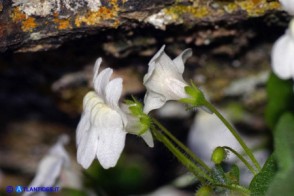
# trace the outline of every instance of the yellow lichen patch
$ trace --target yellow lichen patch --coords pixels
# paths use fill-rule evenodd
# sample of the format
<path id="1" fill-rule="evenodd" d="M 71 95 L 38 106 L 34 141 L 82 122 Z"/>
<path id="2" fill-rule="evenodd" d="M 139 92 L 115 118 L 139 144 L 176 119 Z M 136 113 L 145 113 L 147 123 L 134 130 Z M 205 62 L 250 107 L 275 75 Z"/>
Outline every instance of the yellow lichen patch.
<path id="1" fill-rule="evenodd" d="M 224 6 L 224 10 L 228 13 L 232 13 L 238 9 L 240 7 L 234 3 L 229 3 L 229 4 Z"/>
<path id="2" fill-rule="evenodd" d="M 227 14 L 231 14 L 238 11 L 245 11 L 248 16 L 260 16 L 264 14 L 269 10 L 278 9 L 280 8 L 280 4 L 276 1 L 269 2 L 266 0 L 237 0 L 229 2 L 228 1 L 215 0 L 211 4 L 207 3 L 202 3 L 199 1 L 193 1 L 193 4 L 189 5 L 185 5 L 177 4 L 163 10 L 165 14 L 172 17 L 173 21 L 179 23 L 183 22 L 183 21 L 186 16 L 191 17 L 198 18 L 208 18 L 206 17 L 214 18 L 218 18 L 222 16 L 227 13 Z"/>
<path id="3" fill-rule="evenodd" d="M 241 9 L 247 12 L 249 16 L 258 16 L 263 14 L 267 11 L 273 9 L 278 9 L 280 6 L 278 2 L 269 2 L 269 3 L 265 0 L 254 0 L 248 1 L 248 0 L 246 1 L 236 2 L 236 4 L 240 6 Z"/>
<path id="4" fill-rule="evenodd" d="M 35 18 L 30 17 L 28 18 L 22 22 L 22 27 L 21 27 L 23 31 L 33 31 L 34 29 L 37 25 L 35 21 Z"/>
<path id="5" fill-rule="evenodd" d="M 70 20 L 68 19 L 62 19 L 55 17 L 53 20 L 55 24 L 56 24 L 58 29 L 60 30 L 64 30 L 72 28 L 71 23 L 70 25 Z"/>
<path id="6" fill-rule="evenodd" d="M 178 20 L 186 14 L 191 15 L 197 18 L 200 18 L 205 17 L 209 15 L 209 11 L 207 7 L 201 6 L 194 7 L 194 6 L 177 5 L 169 8 L 164 9 L 164 11 L 166 14 L 171 16 L 174 20 Z"/>

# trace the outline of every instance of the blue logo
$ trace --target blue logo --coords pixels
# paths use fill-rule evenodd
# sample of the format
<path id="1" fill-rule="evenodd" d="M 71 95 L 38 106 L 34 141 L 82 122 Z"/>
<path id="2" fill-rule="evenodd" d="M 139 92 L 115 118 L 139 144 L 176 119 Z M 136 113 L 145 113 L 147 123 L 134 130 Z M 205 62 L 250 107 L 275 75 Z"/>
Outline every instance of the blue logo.
<path id="1" fill-rule="evenodd" d="M 15 187 L 15 191 L 18 193 L 22 193 L 23 191 L 23 187 L 19 185 Z"/>
<path id="2" fill-rule="evenodd" d="M 13 186 L 7 186 L 6 189 L 7 194 L 8 193 L 12 193 L 13 191 Z"/>

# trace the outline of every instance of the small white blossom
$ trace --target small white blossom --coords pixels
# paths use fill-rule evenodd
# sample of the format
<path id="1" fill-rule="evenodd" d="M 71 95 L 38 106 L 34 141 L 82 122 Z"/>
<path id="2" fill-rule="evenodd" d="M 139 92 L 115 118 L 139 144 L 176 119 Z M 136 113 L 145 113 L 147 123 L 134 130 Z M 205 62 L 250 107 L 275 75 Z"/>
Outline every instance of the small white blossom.
<path id="1" fill-rule="evenodd" d="M 145 105 L 144 108 L 144 112 L 148 113 L 152 110 L 157 109 L 163 106 L 167 101 L 172 100 L 178 100 L 182 98 L 186 98 L 187 96 L 184 88 L 188 85 L 184 80 L 182 75 L 184 71 L 184 64 L 187 59 L 192 55 L 191 49 L 187 49 L 183 51 L 180 55 L 173 60 L 170 59 L 164 51 L 165 46 L 162 47 L 149 62 L 149 66 L 148 73 L 144 77 L 144 85 L 146 86 L 147 90 L 144 100 Z"/>
<path id="2" fill-rule="evenodd" d="M 290 15 L 294 15 L 294 1 L 292 0 L 279 0 L 282 5 L 283 9 L 289 13 Z"/>
<path id="3" fill-rule="evenodd" d="M 38 167 L 36 176 L 35 177 L 28 187 L 50 187 L 54 186 L 57 182 L 57 180 L 60 176 L 62 169 L 70 167 L 70 159 L 68 154 L 64 148 L 63 146 L 68 143 L 69 139 L 67 135 L 62 135 L 59 139 L 57 143 L 52 147 L 51 148 L 48 153 L 41 161 Z M 33 194 L 33 192 L 25 192 L 23 196 L 27 196 Z"/>
<path id="4" fill-rule="evenodd" d="M 271 58 L 272 58 L 272 65 L 273 71 L 276 75 L 282 79 L 288 79 L 293 78 L 294 80 L 294 19 L 292 19 L 291 23 L 290 21 L 289 29 L 287 29 L 285 34 L 278 39 L 273 46 Z"/>
<path id="5" fill-rule="evenodd" d="M 84 98 L 83 105 L 84 110 L 80 121 L 78 125 L 76 139 L 78 151 L 77 152 L 77 160 L 84 168 L 88 168 L 96 156 L 103 168 L 107 169 L 115 166 L 124 147 L 126 134 L 125 128 L 127 123 L 126 117 L 118 105 L 118 102 L 122 92 L 122 78 L 117 78 L 110 81 L 113 70 L 109 68 L 105 69 L 98 74 L 98 71 L 102 60 L 100 58 L 95 62 L 93 82 L 95 91 L 88 92 Z"/>

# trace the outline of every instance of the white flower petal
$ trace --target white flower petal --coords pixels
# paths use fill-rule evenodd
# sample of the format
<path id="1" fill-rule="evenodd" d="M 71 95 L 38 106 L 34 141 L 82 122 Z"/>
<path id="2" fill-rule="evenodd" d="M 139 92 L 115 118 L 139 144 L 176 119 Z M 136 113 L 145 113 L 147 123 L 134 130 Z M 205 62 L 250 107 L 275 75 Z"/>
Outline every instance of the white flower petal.
<path id="1" fill-rule="evenodd" d="M 91 92 L 88 92 L 85 96 L 83 100 L 83 106 L 84 110 L 90 111 L 92 107 L 99 103 L 103 103 L 104 102 L 103 99 L 98 96 L 94 91 L 89 91 Z"/>
<path id="2" fill-rule="evenodd" d="M 104 169 L 107 169 L 115 166 L 124 148 L 125 144 L 125 142 L 126 132 L 121 129 L 116 128 L 116 129 L 109 130 L 105 129 L 101 130 L 101 131 L 105 140 L 99 140 L 97 150 L 97 157 L 101 165 Z"/>
<path id="3" fill-rule="evenodd" d="M 152 58 L 149 62 L 148 64 L 150 64 L 148 65 L 152 64 L 156 62 L 159 57 L 160 59 L 160 56 L 164 53 L 165 45 L 163 45 L 160 49 Z"/>
<path id="4" fill-rule="evenodd" d="M 145 75 L 143 79 L 143 83 L 145 86 L 145 84 L 150 78 L 152 76 L 155 69 L 155 63 L 153 62 L 148 64 L 150 65 L 149 66 L 148 71 Z"/>
<path id="5" fill-rule="evenodd" d="M 155 59 L 154 62 L 156 64 L 156 68 L 155 71 L 156 71 L 168 74 L 168 75 L 172 74 L 174 75 L 183 74 L 179 72 L 178 68 L 169 56 L 164 52 L 162 52 L 159 57 Z"/>
<path id="6" fill-rule="evenodd" d="M 94 85 L 95 81 L 95 80 L 98 75 L 99 69 L 102 62 L 102 58 L 98 58 L 95 63 L 94 68 L 93 83 Z"/>
<path id="7" fill-rule="evenodd" d="M 282 5 L 284 10 L 288 12 L 289 14 L 293 16 L 294 14 L 294 1 L 292 0 L 279 0 Z"/>
<path id="8" fill-rule="evenodd" d="M 81 140 L 83 135 L 87 133 L 87 132 L 90 128 L 90 120 L 89 122 L 90 116 L 90 112 L 88 112 L 84 111 L 81 116 L 81 119 L 77 127 L 76 134 L 76 145 L 80 145 L 79 144 Z"/>
<path id="9" fill-rule="evenodd" d="M 162 93 L 167 97 L 167 100 L 178 100 L 182 98 L 186 98 L 187 96 L 187 95 L 184 88 L 187 86 L 188 86 L 187 83 L 184 82 L 184 80 L 180 80 L 173 78 L 168 78 L 167 84 L 168 83 L 169 85 L 165 86 L 167 87 L 162 89 Z"/>
<path id="10" fill-rule="evenodd" d="M 287 33 L 278 39 L 274 45 L 272 51 L 272 64 L 273 70 L 276 75 L 282 79 L 288 79 L 292 77 L 294 77 L 294 72 L 293 74 L 294 68 L 294 55 L 293 57 L 294 51 L 294 39 L 290 36 L 288 32 Z"/>
<path id="11" fill-rule="evenodd" d="M 65 150 L 63 146 L 63 145 L 68 143 L 70 138 L 66 135 L 61 135 L 58 140 L 56 144 L 52 147 L 50 149 L 46 156 L 41 160 L 37 170 L 37 173 L 35 177 L 31 183 L 30 183 L 29 187 L 49 187 L 53 186 L 57 183 L 57 179 L 59 178 L 61 171 L 64 166 L 69 167 L 70 165 L 70 159 L 68 154 Z M 31 195 L 30 191 L 23 194 L 26 195 Z"/>
<path id="12" fill-rule="evenodd" d="M 101 98 L 105 96 L 105 91 L 104 93 L 107 83 L 108 85 L 108 83 L 113 72 L 113 70 L 109 68 L 107 68 L 103 70 L 93 79 L 94 83 L 94 88 L 98 95 L 102 97 Z"/>
<path id="13" fill-rule="evenodd" d="M 97 147 L 97 158 L 102 166 L 103 168 L 107 169 L 115 166 L 121 154 L 125 144 L 125 139 L 126 133 L 123 129 L 123 122 L 121 117 L 119 113 L 107 107 L 103 108 L 101 108 L 101 113 L 97 114 L 96 119 L 99 123 L 99 137 Z"/>
<path id="14" fill-rule="evenodd" d="M 153 92 L 149 92 L 147 91 L 144 98 L 144 110 L 143 108 L 144 113 L 148 114 L 151 111 L 155 109 L 157 109 L 161 107 L 165 104 L 166 100 L 165 97 L 162 96 Z"/>
<path id="15" fill-rule="evenodd" d="M 163 50 L 164 46 L 156 54 L 152 59 L 149 64 L 149 68 L 148 72 L 144 77 L 144 84 L 147 89 L 147 93 L 146 93 L 144 101 L 145 103 L 144 112 L 149 112 L 154 109 L 158 109 L 164 105 L 166 101 L 173 100 L 178 100 L 187 97 L 184 87 L 188 85 L 184 80 L 182 74 L 184 70 L 184 63 L 192 54 L 192 50 L 188 49 L 183 52 L 173 61 L 166 54 Z"/>
<path id="16" fill-rule="evenodd" d="M 84 110 L 81 116 L 81 119 L 77 127 L 76 134 L 76 143 L 77 145 L 80 143 L 82 136 L 88 132 L 90 128 L 91 124 L 90 123 L 90 115 L 92 111 L 93 108 L 100 103 L 103 103 L 103 100 L 97 96 L 95 92 L 93 91 L 89 91 L 85 96 L 83 100 L 83 104 Z"/>
<path id="17" fill-rule="evenodd" d="M 177 66 L 164 51 L 165 46 L 163 45 L 160 50 L 156 53 L 150 61 L 148 65 L 149 65 L 148 73 L 145 75 L 143 81 L 144 85 L 151 79 L 153 75 L 176 75 L 181 74 Z"/>
<path id="18" fill-rule="evenodd" d="M 117 78 L 112 80 L 107 84 L 105 91 L 105 93 L 107 104 L 108 105 L 114 109 L 118 108 L 118 102 L 120 98 L 122 91 L 122 80 L 121 78 Z"/>
<path id="19" fill-rule="evenodd" d="M 79 164 L 80 164 L 86 169 L 90 166 L 95 157 L 96 152 L 97 148 L 97 140 L 99 136 L 98 135 L 97 130 L 98 132 L 97 127 L 96 127 L 92 125 L 92 126 L 88 132 L 88 133 L 83 135 L 80 143 L 78 147 L 77 154 L 77 160 Z"/>
<path id="20" fill-rule="evenodd" d="M 183 74 L 184 70 L 184 64 L 188 58 L 192 56 L 192 51 L 189 47 L 189 49 L 184 50 L 182 53 L 173 60 L 174 64 L 177 66 L 178 70 L 179 73 Z"/>
<path id="21" fill-rule="evenodd" d="M 48 156 L 56 157 L 63 162 L 63 166 L 68 167 L 70 166 L 70 158 L 64 147 L 64 145 L 68 143 L 69 142 L 69 138 L 68 135 L 63 135 L 59 137 L 58 141 L 49 151 Z"/>
<path id="22" fill-rule="evenodd" d="M 152 148 L 154 147 L 154 143 L 152 134 L 151 133 L 149 129 L 148 131 L 147 131 L 141 135 L 141 136 L 148 146 Z"/>
<path id="23" fill-rule="evenodd" d="M 54 186 L 57 179 L 60 173 L 62 166 L 63 162 L 62 159 L 52 156 L 46 156 L 46 157 L 42 159 L 37 170 L 37 173 L 35 177 L 31 183 L 30 183 L 29 187 L 41 187 L 39 186 L 45 187 L 49 187 Z M 30 195 L 29 192 L 27 192 L 23 195 Z"/>

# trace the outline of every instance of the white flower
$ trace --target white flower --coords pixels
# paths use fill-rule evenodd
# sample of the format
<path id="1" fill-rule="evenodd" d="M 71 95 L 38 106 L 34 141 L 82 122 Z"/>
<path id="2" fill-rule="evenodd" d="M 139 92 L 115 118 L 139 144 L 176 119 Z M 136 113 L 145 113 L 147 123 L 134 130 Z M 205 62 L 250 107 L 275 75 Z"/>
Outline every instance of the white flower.
<path id="1" fill-rule="evenodd" d="M 28 187 L 51 187 L 55 185 L 58 177 L 59 177 L 61 172 L 62 168 L 66 167 L 70 167 L 70 160 L 69 156 L 65 150 L 63 146 L 64 145 L 68 143 L 69 139 L 67 135 L 62 135 L 59 139 L 57 143 L 52 147 L 51 148 L 46 156 L 41 160 L 37 170 L 37 173 L 35 177 Z M 25 192 L 24 195 L 25 196 L 33 194 L 33 192 Z"/>
<path id="2" fill-rule="evenodd" d="M 294 15 L 294 1 L 292 0 L 279 0 L 282 5 L 284 10 L 288 12 L 290 15 Z"/>
<path id="3" fill-rule="evenodd" d="M 294 80 L 294 19 L 292 19 L 290 23 L 289 28 L 284 35 L 279 38 L 275 43 L 272 50 L 272 56 L 271 54 L 272 61 L 272 65 L 273 71 L 276 75 L 282 79 L 288 79 L 293 78 Z"/>
<path id="4" fill-rule="evenodd" d="M 88 168 L 96 156 L 103 168 L 107 169 L 115 166 L 124 147 L 126 134 L 125 127 L 127 123 L 126 117 L 119 107 L 118 102 L 122 92 L 122 78 L 117 78 L 110 81 L 113 70 L 109 68 L 105 69 L 98 74 L 98 72 L 102 59 L 98 58 L 95 64 L 93 82 L 95 91 L 88 92 L 84 98 L 83 103 L 84 110 L 80 121 L 77 128 L 76 143 L 77 141 L 77 160 L 84 168 Z"/>
<path id="5" fill-rule="evenodd" d="M 187 59 L 192 55 L 191 49 L 187 49 L 183 51 L 180 55 L 173 60 L 170 59 L 164 51 L 165 46 L 162 47 L 149 62 L 149 66 L 148 73 L 144 77 L 144 85 L 146 86 L 147 90 L 144 100 L 145 105 L 144 108 L 144 112 L 148 113 L 152 110 L 157 109 L 163 106 L 167 101 L 172 100 L 178 100 L 182 98 L 186 98 L 187 96 L 184 88 L 188 85 L 184 80 L 182 75 L 184 71 L 184 64 Z"/>

